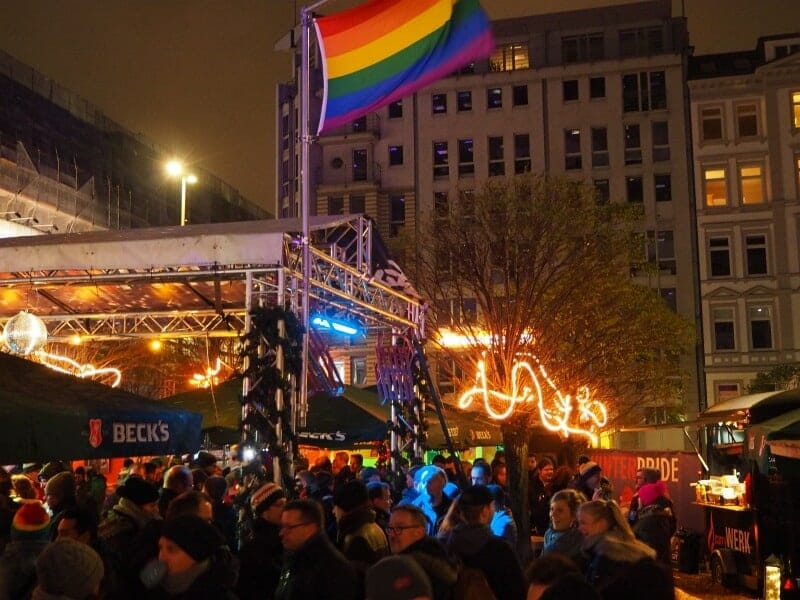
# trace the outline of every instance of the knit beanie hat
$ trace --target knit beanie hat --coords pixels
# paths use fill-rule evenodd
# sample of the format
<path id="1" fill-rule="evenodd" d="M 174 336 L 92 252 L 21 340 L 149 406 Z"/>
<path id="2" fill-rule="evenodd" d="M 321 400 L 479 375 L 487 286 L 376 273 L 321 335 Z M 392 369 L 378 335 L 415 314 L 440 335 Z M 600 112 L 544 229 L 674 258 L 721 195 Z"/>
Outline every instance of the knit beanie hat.
<path id="1" fill-rule="evenodd" d="M 45 494 L 54 496 L 61 501 L 75 496 L 75 481 L 72 472 L 62 471 L 51 477 L 47 482 L 45 489 Z"/>
<path id="2" fill-rule="evenodd" d="M 60 461 L 52 461 L 45 464 L 41 469 L 39 473 L 39 476 L 41 479 L 48 480 L 52 478 L 56 475 L 63 472 L 67 472 L 70 470 Z"/>
<path id="3" fill-rule="evenodd" d="M 412 600 L 416 598 L 433 598 L 431 583 L 424 571 L 413 558 L 403 555 L 396 555 L 381 560 L 367 570 L 365 583 L 367 600 Z"/>
<path id="4" fill-rule="evenodd" d="M 600 473 L 602 469 L 597 463 L 592 461 L 588 461 L 580 465 L 579 470 L 580 479 L 584 482 L 594 475 Z"/>
<path id="5" fill-rule="evenodd" d="M 480 507 L 487 506 L 494 502 L 494 497 L 491 491 L 486 486 L 480 485 L 474 485 L 465 489 L 459 498 L 459 503 L 461 506 Z"/>
<path id="6" fill-rule="evenodd" d="M 351 480 L 334 492 L 334 506 L 338 507 L 344 511 L 348 512 L 364 505 L 368 503 L 368 492 L 364 483 L 358 480 Z"/>
<path id="7" fill-rule="evenodd" d="M 250 495 L 250 502 L 253 513 L 258 517 L 262 512 L 267 509 L 280 498 L 286 498 L 286 493 L 277 483 L 269 482 L 263 485 Z"/>
<path id="8" fill-rule="evenodd" d="M 11 538 L 15 540 L 50 540 L 50 517 L 40 500 L 24 500 L 16 512 L 13 518 L 11 528 Z"/>
<path id="9" fill-rule="evenodd" d="M 102 560 L 95 550 L 88 545 L 72 539 L 61 539 L 49 544 L 37 558 L 36 565 L 38 584 L 42 591 L 52 594 L 79 600 L 83 600 L 96 592 L 104 575 L 104 569 Z"/>
<path id="10" fill-rule="evenodd" d="M 218 549 L 226 545 L 226 541 L 220 532 L 212 525 L 197 515 L 182 515 L 165 521 L 161 535 L 175 543 L 187 554 L 197 562 L 201 562 L 212 556 Z"/>
<path id="11" fill-rule="evenodd" d="M 117 487 L 117 494 L 121 497 L 129 500 L 139 506 L 157 502 L 159 498 L 158 490 L 151 484 L 136 476 L 129 476 L 122 485 Z"/>
<path id="12" fill-rule="evenodd" d="M 658 498 L 662 496 L 668 496 L 668 491 L 664 481 L 658 481 L 654 483 L 648 483 L 641 486 L 638 491 L 639 498 L 644 506 L 647 506 L 651 504 Z"/>

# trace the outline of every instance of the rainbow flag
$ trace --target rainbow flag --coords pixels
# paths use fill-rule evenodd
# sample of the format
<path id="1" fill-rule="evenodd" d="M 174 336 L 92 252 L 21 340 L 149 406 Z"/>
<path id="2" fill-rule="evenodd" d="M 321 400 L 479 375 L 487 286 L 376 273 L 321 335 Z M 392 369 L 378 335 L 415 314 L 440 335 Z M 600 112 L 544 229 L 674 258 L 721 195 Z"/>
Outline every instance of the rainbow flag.
<path id="1" fill-rule="evenodd" d="M 318 132 L 322 132 L 349 122 L 412 93 L 476 60 L 488 57 L 494 48 L 491 26 L 478 0 L 372 0 L 350 10 L 314 20 L 323 61 L 324 97 Z"/>

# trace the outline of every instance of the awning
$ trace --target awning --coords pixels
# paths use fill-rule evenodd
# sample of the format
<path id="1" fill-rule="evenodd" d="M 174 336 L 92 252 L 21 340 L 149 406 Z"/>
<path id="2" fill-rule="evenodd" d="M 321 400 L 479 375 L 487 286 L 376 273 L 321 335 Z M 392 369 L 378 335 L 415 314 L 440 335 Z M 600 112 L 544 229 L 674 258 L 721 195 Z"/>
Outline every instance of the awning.
<path id="1" fill-rule="evenodd" d="M 92 381 L 57 372 L 45 366 L 4 353 L 0 353 L 0 452 L 0 464 L 7 464 L 58 459 L 82 459 L 179 454 L 195 452 L 200 446 L 201 416 L 197 414 Z"/>
<path id="2" fill-rule="evenodd" d="M 776 417 L 750 426 L 746 433 L 746 448 L 749 456 L 758 462 L 762 469 L 762 472 L 766 472 L 766 462 L 769 454 L 794 458 L 799 458 L 798 451 L 800 444 L 800 407 L 784 413 Z"/>
<path id="3" fill-rule="evenodd" d="M 791 389 L 745 395 L 718 403 L 710 407 L 698 416 L 698 421 L 702 423 L 709 423 L 729 421 L 739 421 L 744 419 L 749 415 L 751 422 L 765 421 L 800 405 L 800 389 Z"/>

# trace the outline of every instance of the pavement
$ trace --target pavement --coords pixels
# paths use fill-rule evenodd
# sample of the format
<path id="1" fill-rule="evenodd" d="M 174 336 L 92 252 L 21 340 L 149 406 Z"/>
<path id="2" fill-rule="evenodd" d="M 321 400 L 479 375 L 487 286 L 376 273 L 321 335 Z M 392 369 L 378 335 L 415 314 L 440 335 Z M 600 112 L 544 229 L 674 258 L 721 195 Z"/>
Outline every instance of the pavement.
<path id="1" fill-rule="evenodd" d="M 710 573 L 706 572 L 695 574 L 687 574 L 677 571 L 673 571 L 676 590 L 676 600 L 690 600 L 694 599 L 713 600 L 749 600 L 760 597 L 757 593 L 744 589 L 732 590 L 712 582 Z"/>

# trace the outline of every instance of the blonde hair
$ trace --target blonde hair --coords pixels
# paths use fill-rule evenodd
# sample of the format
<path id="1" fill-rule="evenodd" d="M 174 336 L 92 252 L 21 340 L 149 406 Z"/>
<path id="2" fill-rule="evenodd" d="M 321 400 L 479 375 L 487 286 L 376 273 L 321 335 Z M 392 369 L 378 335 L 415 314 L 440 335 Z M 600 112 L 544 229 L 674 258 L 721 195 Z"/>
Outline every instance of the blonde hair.
<path id="1" fill-rule="evenodd" d="M 626 541 L 634 541 L 636 538 L 630 526 L 626 520 L 619 505 L 614 500 L 593 500 L 581 504 L 578 509 L 579 514 L 586 514 L 596 520 L 602 520 L 606 522 L 609 530 L 615 529 Z"/>

